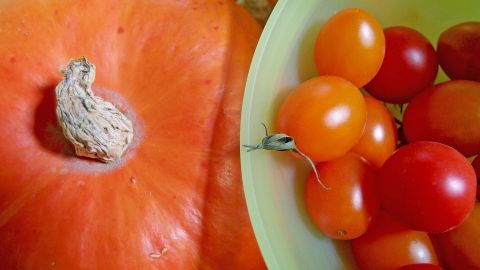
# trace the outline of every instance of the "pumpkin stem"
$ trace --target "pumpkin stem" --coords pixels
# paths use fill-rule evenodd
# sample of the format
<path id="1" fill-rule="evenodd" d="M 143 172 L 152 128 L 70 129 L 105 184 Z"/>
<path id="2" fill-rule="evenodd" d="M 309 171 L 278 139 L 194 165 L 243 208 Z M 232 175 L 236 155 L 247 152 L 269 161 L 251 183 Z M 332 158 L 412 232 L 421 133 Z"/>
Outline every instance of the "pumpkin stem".
<path id="1" fill-rule="evenodd" d="M 295 144 L 294 138 L 288 135 L 284 134 L 278 134 L 268 135 L 268 131 L 266 125 L 262 123 L 265 129 L 266 135 L 258 145 L 242 145 L 247 148 L 247 152 L 249 152 L 260 149 L 268 150 L 283 151 L 292 151 L 298 154 L 308 162 L 314 173 L 316 177 L 317 182 L 326 190 L 330 190 L 331 188 L 327 186 L 321 181 L 315 166 L 312 160 L 305 154 L 298 149 Z"/>
<path id="2" fill-rule="evenodd" d="M 66 67 L 60 69 L 64 76 L 64 78 L 55 88 L 57 106 L 56 111 L 58 121 L 63 131 L 64 136 L 74 145 L 76 155 L 98 159 L 104 162 L 110 162 L 119 160 L 128 147 L 132 140 L 133 136 L 133 131 L 132 122 L 111 103 L 93 94 L 91 86 L 95 78 L 95 66 L 89 62 L 86 58 L 82 58 L 71 60 Z"/>

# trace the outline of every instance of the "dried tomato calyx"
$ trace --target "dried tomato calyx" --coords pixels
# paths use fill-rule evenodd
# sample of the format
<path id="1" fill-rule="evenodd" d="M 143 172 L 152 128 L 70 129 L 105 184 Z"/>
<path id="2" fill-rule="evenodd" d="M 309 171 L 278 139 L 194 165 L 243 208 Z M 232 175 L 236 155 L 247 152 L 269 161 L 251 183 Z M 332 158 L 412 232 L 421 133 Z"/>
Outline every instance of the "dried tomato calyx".
<path id="1" fill-rule="evenodd" d="M 242 145 L 247 148 L 247 152 L 249 152 L 260 149 L 268 150 L 281 151 L 292 151 L 298 154 L 308 162 L 314 173 L 317 181 L 324 189 L 329 190 L 332 188 L 328 187 L 321 181 L 315 166 L 312 160 L 305 154 L 299 150 L 295 144 L 294 138 L 286 134 L 277 134 L 269 135 L 266 125 L 262 123 L 263 127 L 264 125 L 266 135 L 258 145 Z"/>

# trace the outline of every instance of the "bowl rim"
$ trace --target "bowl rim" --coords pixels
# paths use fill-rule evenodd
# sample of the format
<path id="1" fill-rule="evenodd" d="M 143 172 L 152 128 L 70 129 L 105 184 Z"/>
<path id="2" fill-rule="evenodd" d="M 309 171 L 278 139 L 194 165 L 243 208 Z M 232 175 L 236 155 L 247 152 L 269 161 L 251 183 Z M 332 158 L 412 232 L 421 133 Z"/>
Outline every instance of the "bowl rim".
<path id="1" fill-rule="evenodd" d="M 258 71 L 260 70 L 267 47 L 272 35 L 273 30 L 279 21 L 281 15 L 287 4 L 288 0 L 279 0 L 276 4 L 262 32 L 254 53 L 251 63 L 247 78 L 242 105 L 240 128 L 240 143 L 241 171 L 245 197 L 250 220 L 253 227 L 255 236 L 264 260 L 269 269 L 281 269 L 281 265 L 275 255 L 274 249 L 267 235 L 267 229 L 263 220 L 257 199 L 255 194 L 257 193 L 254 183 L 252 171 L 245 168 L 251 167 L 252 161 L 251 155 L 247 154 L 245 150 L 241 145 L 246 144 L 256 144 L 250 141 L 251 128 L 249 120 L 251 118 L 252 104 L 254 96 L 254 90 L 257 80 Z"/>

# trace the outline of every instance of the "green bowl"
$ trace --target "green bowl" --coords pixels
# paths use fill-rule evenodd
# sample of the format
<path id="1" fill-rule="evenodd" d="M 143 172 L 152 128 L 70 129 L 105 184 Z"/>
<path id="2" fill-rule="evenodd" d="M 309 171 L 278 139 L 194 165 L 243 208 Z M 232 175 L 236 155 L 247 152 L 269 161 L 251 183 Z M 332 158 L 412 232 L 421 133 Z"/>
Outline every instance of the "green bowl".
<path id="1" fill-rule="evenodd" d="M 365 9 L 375 15 L 383 26 L 403 25 L 412 27 L 423 33 L 435 45 L 439 35 L 442 31 L 457 23 L 470 20 L 480 20 L 480 0 L 299 0 L 280 0 L 274 10 L 264 30 L 256 50 L 249 74 L 244 99 L 241 124 L 241 144 L 258 144 L 266 133 L 260 123 L 264 123 L 273 131 L 276 111 L 287 94 L 301 82 L 317 75 L 313 59 L 313 47 L 316 34 L 324 22 L 336 12 L 347 7 L 357 7 Z M 304 179 L 308 171 L 307 164 L 283 152 L 270 152 L 261 150 L 247 153 L 245 149 L 241 149 L 242 175 L 249 213 L 260 248 L 269 269 L 355 269 L 347 242 L 333 241 L 327 238 L 318 231 L 310 221 L 306 213 L 303 198 Z M 440 73 L 439 80 L 445 79 L 444 75 Z"/>

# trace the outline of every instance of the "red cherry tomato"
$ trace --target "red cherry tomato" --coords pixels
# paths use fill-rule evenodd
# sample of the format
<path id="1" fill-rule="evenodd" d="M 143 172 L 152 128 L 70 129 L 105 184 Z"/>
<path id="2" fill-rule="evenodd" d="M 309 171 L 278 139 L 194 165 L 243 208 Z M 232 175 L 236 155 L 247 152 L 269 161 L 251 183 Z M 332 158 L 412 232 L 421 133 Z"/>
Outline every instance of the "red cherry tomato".
<path id="1" fill-rule="evenodd" d="M 409 142 L 426 140 L 440 142 L 455 148 L 468 157 L 480 153 L 480 111 L 480 82 L 459 80 L 457 81 L 450 81 L 436 85 L 421 93 L 413 99 L 406 109 L 403 120 L 403 126 L 406 137 Z"/>
<path id="2" fill-rule="evenodd" d="M 397 129 L 393 118 L 389 110 L 385 107 L 383 103 L 371 97 L 367 96 L 365 98 L 367 109 L 367 116 L 365 128 L 362 136 L 357 144 L 352 149 L 353 152 L 357 153 L 365 158 L 376 167 L 379 168 L 395 149 L 397 144 Z"/>
<path id="3" fill-rule="evenodd" d="M 356 8 L 342 10 L 327 21 L 318 34 L 315 45 L 315 61 L 318 72 L 322 75 L 335 75 L 346 79 L 350 81 L 358 87 L 362 87 L 372 79 L 378 71 L 382 63 L 385 51 L 385 41 L 382 28 L 375 18 L 367 12 Z"/>
<path id="4" fill-rule="evenodd" d="M 430 86 L 434 81 L 437 75 L 438 67 L 435 51 L 429 40 L 416 30 L 406 27 L 397 26 L 388 28 L 384 30 L 386 46 L 385 58 L 379 71 L 373 79 L 364 87 L 368 92 L 375 97 L 383 101 L 391 103 L 405 103 L 409 101 L 418 93 Z"/>
<path id="5" fill-rule="evenodd" d="M 480 187 L 479 183 L 480 177 L 480 157 L 478 154 L 477 156 L 472 162 L 472 166 L 474 169 L 477 179 L 477 200 L 480 201 Z"/>
<path id="6" fill-rule="evenodd" d="M 360 237 L 351 241 L 352 252 L 358 267 L 362 270 L 385 269 L 396 269 L 403 266 L 411 264 L 422 263 L 438 264 L 438 260 L 429 236 L 425 233 L 408 229 L 407 227 L 399 223 L 384 213 L 380 213 L 374 220 L 366 233 Z"/>
<path id="7" fill-rule="evenodd" d="M 480 81 L 480 22 L 465 22 L 451 27 L 441 34 L 438 41 L 437 50 L 440 65 L 447 75 L 452 79 L 460 79 Z"/>
<path id="8" fill-rule="evenodd" d="M 477 202 L 473 211 L 467 220 L 459 227 L 446 233 L 433 235 L 437 247 L 440 255 L 445 263 L 445 266 L 449 269 L 457 270 L 480 269 L 480 252 L 479 248 L 480 238 L 480 203 Z"/>
<path id="9" fill-rule="evenodd" d="M 357 238 L 365 232 L 371 220 L 378 210 L 378 204 L 375 192 L 374 182 L 375 172 L 373 168 L 365 159 L 354 153 L 349 153 L 339 158 L 316 165 L 321 181 L 326 185 L 332 189 L 327 190 L 318 183 L 312 170 L 308 177 L 305 188 L 305 200 L 308 214 L 313 222 L 323 233 L 332 238 L 345 240 Z"/>
<path id="10" fill-rule="evenodd" d="M 443 268 L 437 265 L 431 264 L 410 264 L 412 265 L 407 265 L 399 268 L 396 270 L 443 270 Z"/>
<path id="11" fill-rule="evenodd" d="M 474 170 L 468 160 L 456 150 L 446 145 L 434 142 L 415 142 L 399 148 L 384 164 L 380 170 L 378 181 L 378 188 L 381 205 L 397 219 L 412 229 L 435 233 L 448 231 L 458 226 L 468 217 L 474 206 L 476 190 L 476 179 Z"/>
<path id="12" fill-rule="evenodd" d="M 312 159 L 316 161 L 326 161 L 343 155 L 347 152 L 357 143 L 361 136 L 365 125 L 366 117 L 366 107 L 364 99 L 359 90 L 351 83 L 341 78 L 333 76 L 320 76 L 304 82 L 291 92 L 280 107 L 277 117 L 277 128 L 280 133 L 285 133 L 293 137 L 298 148 Z"/>

